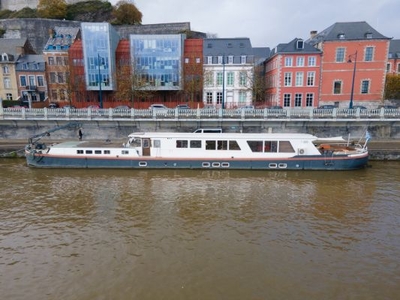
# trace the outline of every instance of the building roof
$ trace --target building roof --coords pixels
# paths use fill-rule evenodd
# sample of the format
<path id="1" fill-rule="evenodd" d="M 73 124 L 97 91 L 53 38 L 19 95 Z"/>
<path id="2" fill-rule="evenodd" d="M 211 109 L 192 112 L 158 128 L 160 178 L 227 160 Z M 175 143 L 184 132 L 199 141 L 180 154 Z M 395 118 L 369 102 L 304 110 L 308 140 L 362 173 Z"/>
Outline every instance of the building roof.
<path id="1" fill-rule="evenodd" d="M 389 52 L 389 59 L 394 58 L 400 58 L 400 39 L 396 39 L 398 40 L 392 40 L 390 41 Z"/>
<path id="2" fill-rule="evenodd" d="M 375 40 L 380 39 L 390 39 L 377 31 L 366 22 L 362 21 L 360 22 L 339 22 L 335 23 L 329 27 L 311 37 L 308 41 L 313 45 L 323 41 L 332 41 L 345 40 L 349 41 L 354 40 L 362 40 L 371 39 Z"/>
<path id="3" fill-rule="evenodd" d="M 5 53 L 15 55 L 22 54 L 24 54 L 19 52 L 22 52 L 17 50 L 20 48 L 22 48 L 26 46 L 28 42 L 26 38 L 10 39 L 2 39 L 4 38 L 0 39 L 0 53 Z"/>
<path id="4" fill-rule="evenodd" d="M 253 49 L 249 38 L 208 38 L 204 39 L 203 46 L 203 54 L 206 56 L 216 56 L 227 55 L 225 56 L 231 55 L 235 56 L 246 55 L 253 55 Z"/>
<path id="5" fill-rule="evenodd" d="M 271 55 L 269 56 L 273 56 L 277 54 L 298 54 L 305 53 L 309 54 L 312 53 L 316 54 L 321 53 L 321 51 L 302 39 L 298 38 L 296 38 L 289 42 L 290 43 L 285 43 L 279 44 L 271 51 Z"/>
<path id="6" fill-rule="evenodd" d="M 43 55 L 32 54 L 30 55 L 25 55 L 20 57 L 17 61 L 16 70 L 19 71 L 42 71 L 42 73 L 45 69 L 45 60 L 43 56 Z M 24 69 L 23 65 L 27 65 L 27 69 Z"/>
<path id="7" fill-rule="evenodd" d="M 78 27 L 65 27 L 55 26 L 54 30 L 49 29 L 49 32 L 50 36 L 44 48 L 44 51 L 67 51 L 77 37 L 79 37 L 80 33 L 80 28 Z"/>

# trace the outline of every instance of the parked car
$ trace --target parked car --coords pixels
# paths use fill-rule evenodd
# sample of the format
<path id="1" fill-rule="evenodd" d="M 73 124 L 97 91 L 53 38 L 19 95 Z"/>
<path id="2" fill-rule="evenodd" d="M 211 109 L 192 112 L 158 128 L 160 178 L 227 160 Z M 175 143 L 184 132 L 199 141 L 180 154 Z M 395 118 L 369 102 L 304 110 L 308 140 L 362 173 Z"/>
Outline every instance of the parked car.
<path id="1" fill-rule="evenodd" d="M 334 109 L 338 107 L 334 105 L 333 105 L 322 105 L 317 108 L 318 109 Z"/>
<path id="2" fill-rule="evenodd" d="M 162 104 L 153 104 L 151 105 L 150 105 L 149 109 L 152 110 L 168 110 L 169 108 Z"/>
<path id="3" fill-rule="evenodd" d="M 89 105 L 87 108 L 87 109 L 96 110 L 101 108 L 97 105 Z"/>
<path id="4" fill-rule="evenodd" d="M 113 111 L 130 110 L 131 108 L 131 107 L 127 105 L 119 105 L 121 106 L 117 106 L 113 108 Z"/>
<path id="5" fill-rule="evenodd" d="M 72 105 L 66 105 L 61 108 L 65 109 L 76 109 L 76 107 Z"/>
<path id="6" fill-rule="evenodd" d="M 214 105 L 210 104 L 207 104 L 201 109 L 206 110 L 216 110 L 216 107 Z"/>
<path id="7" fill-rule="evenodd" d="M 398 107 L 394 105 L 379 105 L 378 108 L 379 109 L 383 108 L 386 109 L 398 109 Z"/>
<path id="8" fill-rule="evenodd" d="M 253 111 L 255 109 L 254 105 L 247 105 L 245 106 L 240 107 L 239 106 L 238 111 L 242 112 L 240 111 Z"/>
<path id="9" fill-rule="evenodd" d="M 353 108 L 354 109 L 366 110 L 367 108 L 367 107 L 360 105 L 354 105 Z"/>
<path id="10" fill-rule="evenodd" d="M 270 106 L 268 107 L 267 108 L 267 109 L 276 110 L 281 110 L 284 108 L 281 106 Z"/>
<path id="11" fill-rule="evenodd" d="M 59 104 L 54 102 L 50 102 L 52 103 L 49 103 L 48 108 L 54 109 L 55 108 L 59 108 Z"/>
<path id="12" fill-rule="evenodd" d="M 178 104 L 176 107 L 178 110 L 191 109 L 189 105 L 187 104 Z"/>

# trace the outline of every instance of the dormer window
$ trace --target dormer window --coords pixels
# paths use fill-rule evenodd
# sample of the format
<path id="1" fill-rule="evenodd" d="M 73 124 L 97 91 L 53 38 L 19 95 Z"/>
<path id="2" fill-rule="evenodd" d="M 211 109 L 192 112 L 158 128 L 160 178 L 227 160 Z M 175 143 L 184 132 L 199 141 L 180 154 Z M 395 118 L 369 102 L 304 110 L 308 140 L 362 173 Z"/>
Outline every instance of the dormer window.
<path id="1" fill-rule="evenodd" d="M 368 39 L 372 39 L 372 33 L 371 32 L 367 32 L 365 35 L 366 38 Z"/>
<path id="2" fill-rule="evenodd" d="M 4 61 L 8 61 L 8 55 L 5 53 L 4 52 L 1 56 L 1 60 Z"/>
<path id="3" fill-rule="evenodd" d="M 345 39 L 345 34 L 343 33 L 339 33 L 338 35 L 338 39 Z"/>
<path id="4" fill-rule="evenodd" d="M 296 49 L 304 49 L 304 41 L 302 40 L 297 40 L 296 45 Z"/>
<path id="5" fill-rule="evenodd" d="M 207 48 L 212 48 L 212 43 L 208 43 L 207 46 Z"/>
<path id="6" fill-rule="evenodd" d="M 227 46 L 228 48 L 232 48 L 233 47 L 232 43 L 228 43 Z"/>

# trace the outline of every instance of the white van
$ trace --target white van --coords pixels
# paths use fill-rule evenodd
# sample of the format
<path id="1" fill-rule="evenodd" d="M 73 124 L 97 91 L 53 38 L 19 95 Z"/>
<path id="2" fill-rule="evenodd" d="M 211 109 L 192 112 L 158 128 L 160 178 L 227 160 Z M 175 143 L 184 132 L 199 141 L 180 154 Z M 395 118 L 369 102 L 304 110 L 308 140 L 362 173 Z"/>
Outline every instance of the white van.
<path id="1" fill-rule="evenodd" d="M 194 133 L 222 133 L 222 129 L 220 128 L 200 128 L 196 130 L 195 129 Z"/>

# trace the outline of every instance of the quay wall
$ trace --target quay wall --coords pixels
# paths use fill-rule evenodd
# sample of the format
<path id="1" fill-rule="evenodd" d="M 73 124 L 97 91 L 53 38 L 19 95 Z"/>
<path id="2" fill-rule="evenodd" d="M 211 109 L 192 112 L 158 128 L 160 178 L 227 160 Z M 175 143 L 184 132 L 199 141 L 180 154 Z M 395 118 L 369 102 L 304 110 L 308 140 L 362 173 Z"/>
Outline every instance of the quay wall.
<path id="1" fill-rule="evenodd" d="M 371 121 L 367 120 L 279 120 L 225 120 L 217 119 L 213 120 L 104 120 L 81 120 L 77 127 L 55 131 L 53 129 L 71 123 L 67 120 L 0 120 L 0 156 L 7 156 L 13 151 L 20 151 L 31 137 L 45 132 L 50 131 L 50 136 L 43 137 L 43 141 L 52 142 L 69 139 L 78 139 L 78 131 L 80 127 L 83 132 L 83 139 L 94 140 L 108 140 L 125 142 L 128 135 L 133 132 L 142 131 L 185 132 L 191 132 L 198 128 L 222 128 L 224 132 L 255 132 L 290 133 L 308 133 L 321 137 L 344 136 L 356 141 L 363 138 L 367 128 L 372 138 L 369 145 L 371 159 L 380 160 L 400 160 L 400 121 L 394 120 Z M 16 155 L 22 156 L 22 151 Z"/>

